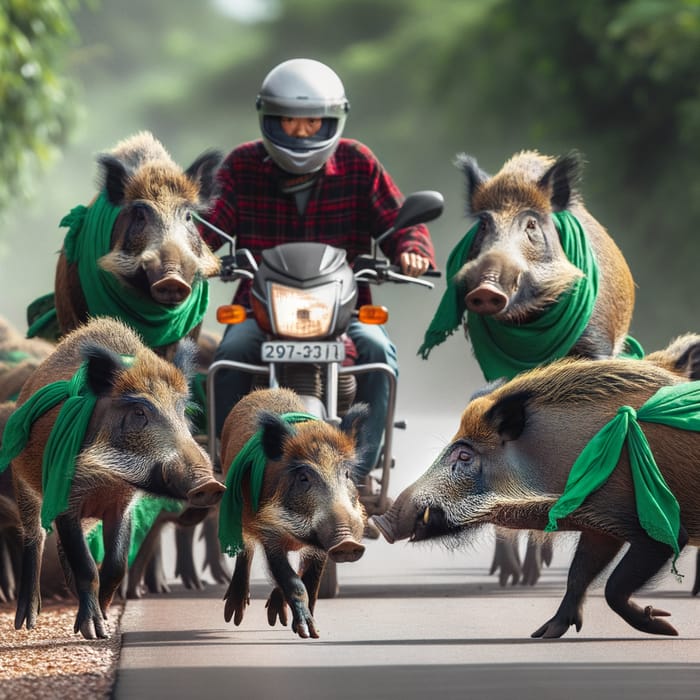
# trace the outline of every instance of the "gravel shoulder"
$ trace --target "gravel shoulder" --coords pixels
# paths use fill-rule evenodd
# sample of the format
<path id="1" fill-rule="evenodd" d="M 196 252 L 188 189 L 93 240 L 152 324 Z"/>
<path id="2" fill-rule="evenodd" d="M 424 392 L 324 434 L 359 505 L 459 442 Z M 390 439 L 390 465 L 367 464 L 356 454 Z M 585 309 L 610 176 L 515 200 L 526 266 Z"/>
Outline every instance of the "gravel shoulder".
<path id="1" fill-rule="evenodd" d="M 45 601 L 34 630 L 14 630 L 15 604 L 0 604 L 0 700 L 85 698 L 108 699 L 115 681 L 121 646 L 120 623 L 125 603 L 117 600 L 111 606 L 107 623 L 109 638 L 102 640 L 85 640 L 81 635 L 72 633 L 78 603 Z"/>

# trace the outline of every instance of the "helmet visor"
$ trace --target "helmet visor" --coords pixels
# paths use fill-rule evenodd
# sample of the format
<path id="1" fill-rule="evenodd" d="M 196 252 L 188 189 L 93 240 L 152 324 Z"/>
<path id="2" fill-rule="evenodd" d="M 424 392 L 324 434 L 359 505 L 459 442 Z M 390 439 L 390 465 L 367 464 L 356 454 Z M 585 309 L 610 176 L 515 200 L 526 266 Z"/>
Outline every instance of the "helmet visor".
<path id="1" fill-rule="evenodd" d="M 303 151 L 320 147 L 324 145 L 335 136 L 338 125 L 338 120 L 334 118 L 323 117 L 320 129 L 313 136 L 302 138 L 287 135 L 281 124 L 281 117 L 277 116 L 265 116 L 263 119 L 263 131 L 266 137 L 273 143 L 284 148 Z"/>

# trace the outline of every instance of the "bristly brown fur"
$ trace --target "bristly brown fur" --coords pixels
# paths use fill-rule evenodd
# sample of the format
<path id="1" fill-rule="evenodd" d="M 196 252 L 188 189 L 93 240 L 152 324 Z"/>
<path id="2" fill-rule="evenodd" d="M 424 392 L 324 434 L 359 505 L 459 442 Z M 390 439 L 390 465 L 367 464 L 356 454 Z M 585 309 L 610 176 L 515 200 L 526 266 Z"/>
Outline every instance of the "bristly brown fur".
<path id="1" fill-rule="evenodd" d="M 125 187 L 125 201 L 145 200 L 157 205 L 161 203 L 166 203 L 174 197 L 183 199 L 194 204 L 198 202 L 199 189 L 198 185 L 189 179 L 182 171 L 175 167 L 166 168 L 161 164 L 150 164 L 141 168 L 130 178 Z"/>
<path id="2" fill-rule="evenodd" d="M 134 393 L 150 394 L 154 393 L 154 380 L 166 387 L 169 392 L 175 391 L 184 395 L 189 395 L 189 388 L 185 376 L 171 363 L 156 356 L 152 353 L 140 352 L 133 365 L 120 373 L 115 383 L 114 392 L 119 395 Z M 154 362 L 159 365 L 158 370 L 154 367 Z"/>
<path id="3" fill-rule="evenodd" d="M 537 368 L 517 376 L 501 388 L 497 389 L 490 396 L 495 401 L 507 393 L 525 391 L 537 396 L 538 403 L 547 404 L 563 404 L 568 402 L 593 403 L 609 400 L 611 393 L 638 392 L 647 390 L 652 391 L 661 385 L 680 383 L 681 378 L 652 363 L 641 360 L 626 360 L 620 359 L 600 360 L 564 359 L 544 367 Z"/>
<path id="4" fill-rule="evenodd" d="M 503 165 L 500 171 L 475 191 L 471 203 L 471 209 L 473 213 L 485 211 L 498 211 L 530 209 L 544 213 L 551 213 L 550 193 L 538 186 L 539 180 L 556 161 L 551 157 L 543 155 L 535 150 L 517 152 Z"/>
<path id="5" fill-rule="evenodd" d="M 524 179 L 522 174 L 503 173 L 497 175 L 476 190 L 472 199 L 471 210 L 476 213 L 485 211 L 500 212 L 509 210 L 518 211 L 529 209 L 547 214 L 552 210 L 548 192 L 537 186 L 536 182 L 531 182 Z"/>

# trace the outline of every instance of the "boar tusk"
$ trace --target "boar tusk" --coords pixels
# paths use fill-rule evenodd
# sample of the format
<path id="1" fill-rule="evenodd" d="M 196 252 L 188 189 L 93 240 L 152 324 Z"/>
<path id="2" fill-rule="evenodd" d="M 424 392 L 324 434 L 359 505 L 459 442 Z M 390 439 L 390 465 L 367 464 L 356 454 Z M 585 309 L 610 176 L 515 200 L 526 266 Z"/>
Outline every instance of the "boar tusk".
<path id="1" fill-rule="evenodd" d="M 430 508 L 426 507 L 424 511 L 422 519 L 423 523 L 427 525 L 429 520 L 430 514 Z"/>

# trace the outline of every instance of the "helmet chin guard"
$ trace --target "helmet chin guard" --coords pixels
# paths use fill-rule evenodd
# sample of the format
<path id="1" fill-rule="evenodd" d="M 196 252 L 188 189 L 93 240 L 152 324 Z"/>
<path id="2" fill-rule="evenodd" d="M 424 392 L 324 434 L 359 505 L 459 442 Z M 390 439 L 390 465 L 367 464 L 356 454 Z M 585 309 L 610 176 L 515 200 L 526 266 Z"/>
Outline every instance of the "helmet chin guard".
<path id="1" fill-rule="evenodd" d="M 273 161 L 282 169 L 293 174 L 308 174 L 318 171 L 333 154 L 343 131 L 349 107 L 342 82 L 335 72 L 323 63 L 310 59 L 290 59 L 273 68 L 264 79 L 256 101 L 263 144 Z M 301 139 L 285 135 L 279 120 L 282 116 L 296 118 L 313 117 L 322 119 L 322 127 L 313 137 Z"/>

